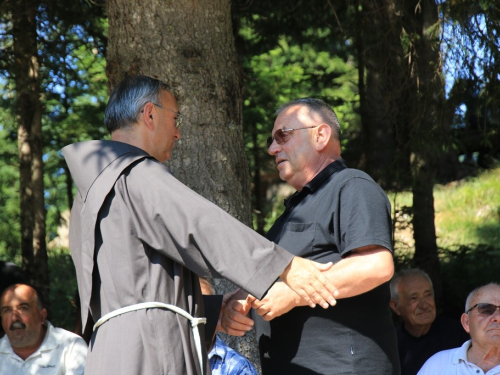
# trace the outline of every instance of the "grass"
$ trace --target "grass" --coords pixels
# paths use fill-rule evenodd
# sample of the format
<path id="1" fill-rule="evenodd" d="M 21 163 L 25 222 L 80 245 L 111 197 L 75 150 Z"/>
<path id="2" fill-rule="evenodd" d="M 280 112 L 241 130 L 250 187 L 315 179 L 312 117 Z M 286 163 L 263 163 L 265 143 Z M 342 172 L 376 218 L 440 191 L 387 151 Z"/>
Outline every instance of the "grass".
<path id="1" fill-rule="evenodd" d="M 455 182 L 445 185 L 437 185 L 434 190 L 434 198 L 436 233 L 438 238 L 438 247 L 443 248 L 451 248 L 461 246 L 468 246 L 472 247 L 480 245 L 484 246 L 499 247 L 500 241 L 500 166 L 498 168 L 486 171 L 475 177 Z M 411 218 L 407 208 L 412 206 L 412 196 L 410 191 L 396 194 L 392 193 L 388 194 L 396 214 L 397 223 L 395 236 L 396 240 L 396 246 L 398 250 L 413 248 L 413 234 L 409 222 Z"/>
<path id="2" fill-rule="evenodd" d="M 465 245 L 480 244 L 498 247 L 500 243 L 500 167 L 486 172 L 475 178 L 450 186 L 438 186 L 435 190 L 435 202 L 437 235 L 439 247 L 447 247 L 458 244 Z"/>

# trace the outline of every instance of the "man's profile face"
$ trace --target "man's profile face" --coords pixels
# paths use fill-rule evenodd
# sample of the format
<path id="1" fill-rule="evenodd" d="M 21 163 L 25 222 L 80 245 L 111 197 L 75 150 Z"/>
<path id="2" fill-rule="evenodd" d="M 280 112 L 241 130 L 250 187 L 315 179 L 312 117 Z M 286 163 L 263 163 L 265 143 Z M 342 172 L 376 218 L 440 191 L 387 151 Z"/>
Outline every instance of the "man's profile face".
<path id="1" fill-rule="evenodd" d="M 176 114 L 171 111 L 178 112 L 178 107 L 175 98 L 170 92 L 161 89 L 160 96 L 160 104 L 162 108 L 154 106 L 153 118 L 157 125 L 153 134 L 154 140 L 153 139 L 154 149 L 149 153 L 159 161 L 163 162 L 170 159 L 172 150 L 174 149 L 175 141 L 181 138 L 180 131 L 175 126 L 175 122 Z"/>
<path id="2" fill-rule="evenodd" d="M 299 130 L 291 133 L 288 141 L 279 145 L 275 140 L 270 146 L 268 151 L 270 155 L 274 156 L 281 179 L 287 182 L 297 190 L 301 190 L 320 170 L 317 155 L 312 145 L 312 139 L 315 129 L 308 129 L 304 130 Z M 276 120 L 272 132 L 272 136 L 279 129 L 296 129 L 320 125 L 322 120 L 311 118 L 309 109 L 304 106 L 296 105 L 284 109 L 278 116 Z"/>
<path id="3" fill-rule="evenodd" d="M 2 326 L 13 348 L 32 348 L 41 343 L 41 337 L 44 333 L 43 326 L 47 314 L 45 309 L 39 309 L 35 291 L 30 287 L 26 285 L 16 285 L 18 286 L 8 288 L 4 293 L 0 301 Z"/>
<path id="4" fill-rule="evenodd" d="M 500 309 L 496 309 L 493 315 L 481 314 L 477 307 L 468 312 L 468 314 L 464 313 L 461 320 L 464 328 L 470 335 L 472 340 L 473 345 L 490 346 L 494 346 L 500 348 Z M 500 286 L 496 285 L 488 285 L 477 292 L 470 303 L 469 308 L 478 303 L 488 303 L 500 306 Z"/>
<path id="5" fill-rule="evenodd" d="M 429 281 L 425 277 L 417 275 L 411 275 L 402 278 L 398 286 L 399 299 L 397 309 L 404 322 L 405 326 L 414 328 L 430 326 L 436 318 L 436 311 L 433 288 Z"/>

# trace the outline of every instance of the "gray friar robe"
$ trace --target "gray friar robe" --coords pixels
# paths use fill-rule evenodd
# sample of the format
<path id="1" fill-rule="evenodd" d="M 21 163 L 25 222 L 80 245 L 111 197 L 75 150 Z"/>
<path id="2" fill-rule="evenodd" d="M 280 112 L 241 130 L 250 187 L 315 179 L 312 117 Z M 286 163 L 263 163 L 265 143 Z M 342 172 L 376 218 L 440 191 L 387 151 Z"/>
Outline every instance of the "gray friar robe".
<path id="1" fill-rule="evenodd" d="M 204 198 L 197 194 L 173 177 L 167 168 L 142 150 L 128 144 L 112 141 L 88 141 L 70 145 L 64 148 L 63 153 L 78 190 L 71 213 L 70 234 L 70 247 L 76 270 L 84 327 L 90 312 L 94 322 L 106 314 L 119 308 L 143 302 L 156 301 L 176 305 L 196 317 L 204 314 L 198 275 L 226 278 L 260 299 L 292 259 L 292 255 L 259 235 Z M 148 309 L 128 313 L 114 318 L 105 323 L 93 333 L 87 359 L 86 374 L 96 375 L 159 374 L 185 375 L 210 373 L 209 367 L 200 371 L 189 320 L 168 310 Z"/>

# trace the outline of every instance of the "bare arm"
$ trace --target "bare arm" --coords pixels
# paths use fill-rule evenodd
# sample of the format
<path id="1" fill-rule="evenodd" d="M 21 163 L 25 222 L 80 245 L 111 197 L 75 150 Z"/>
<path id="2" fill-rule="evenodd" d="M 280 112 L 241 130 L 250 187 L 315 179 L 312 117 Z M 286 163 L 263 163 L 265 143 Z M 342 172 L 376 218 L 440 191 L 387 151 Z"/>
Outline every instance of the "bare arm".
<path id="1" fill-rule="evenodd" d="M 367 292 L 389 280 L 392 276 L 394 272 L 394 267 L 392 255 L 387 249 L 375 245 L 371 245 L 353 250 L 349 255 L 338 262 L 329 270 L 325 272 L 326 277 L 333 281 L 338 291 L 337 299 L 356 296 Z M 252 306 L 259 315 L 263 316 L 263 320 L 271 320 L 289 311 L 297 306 L 305 306 L 309 304 L 299 297 L 291 290 L 281 283 L 276 283 L 270 290 L 262 300 L 253 299 Z"/>
<path id="2" fill-rule="evenodd" d="M 375 245 L 369 245 L 352 251 L 349 255 L 338 262 L 328 271 L 324 274 L 334 282 L 339 292 L 337 299 L 356 296 L 365 293 L 390 280 L 394 273 L 394 266 L 392 254 L 390 251 L 383 247 Z"/>

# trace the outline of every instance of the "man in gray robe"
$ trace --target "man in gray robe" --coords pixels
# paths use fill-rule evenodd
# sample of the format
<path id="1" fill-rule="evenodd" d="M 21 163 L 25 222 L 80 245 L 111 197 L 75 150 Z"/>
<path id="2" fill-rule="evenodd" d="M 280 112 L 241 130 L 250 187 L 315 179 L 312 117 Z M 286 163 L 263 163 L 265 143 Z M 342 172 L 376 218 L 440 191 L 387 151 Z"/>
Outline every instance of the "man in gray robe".
<path id="1" fill-rule="evenodd" d="M 107 105 L 105 123 L 111 134 L 111 141 L 91 141 L 73 144 L 64 148 L 63 153 L 78 190 L 71 213 L 70 246 L 77 273 L 83 325 L 89 324 L 89 311 L 94 321 L 121 308 L 147 302 L 158 302 L 174 305 L 195 317 L 204 315 L 198 275 L 227 278 L 253 295 L 262 298 L 278 276 L 313 306 L 317 303 L 324 307 L 335 304 L 336 289 L 320 271 L 326 271 L 329 267 L 296 257 L 262 237 L 175 179 L 161 162 L 169 159 L 176 140 L 180 138 L 178 126 L 181 117 L 174 97 L 163 83 L 148 77 L 127 77 L 115 88 Z M 154 308 L 137 310 L 113 317 L 94 331 L 89 347 L 85 374 L 99 375 L 120 374 L 210 374 L 206 358 L 206 349 L 202 349 L 203 365 L 201 370 L 189 321 L 181 315 L 167 309 Z M 205 342 L 201 329 L 201 342 Z"/>

